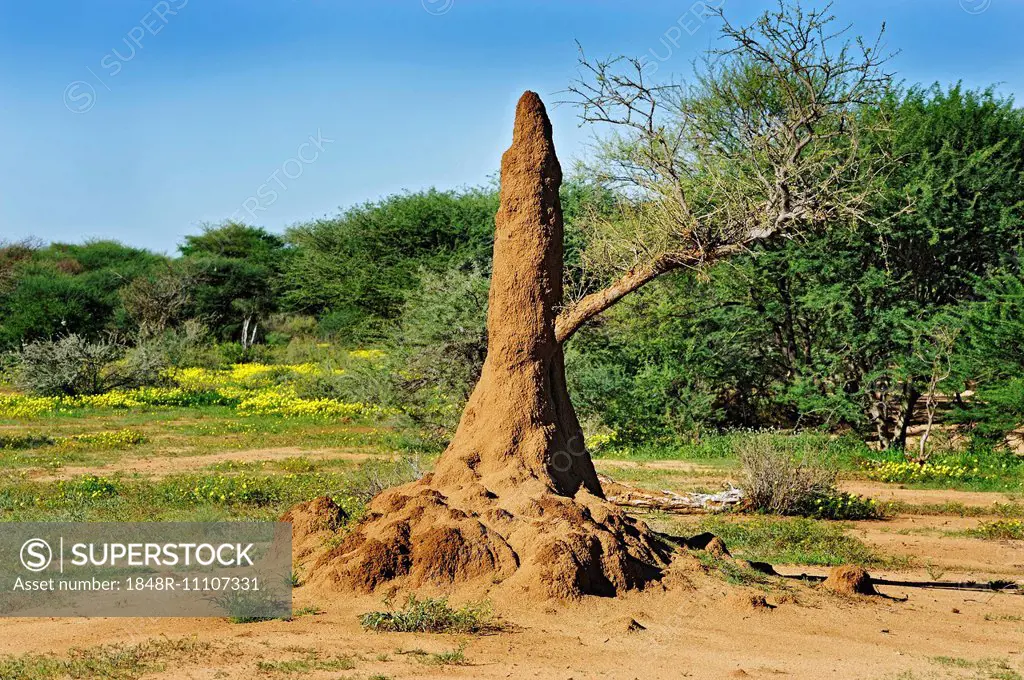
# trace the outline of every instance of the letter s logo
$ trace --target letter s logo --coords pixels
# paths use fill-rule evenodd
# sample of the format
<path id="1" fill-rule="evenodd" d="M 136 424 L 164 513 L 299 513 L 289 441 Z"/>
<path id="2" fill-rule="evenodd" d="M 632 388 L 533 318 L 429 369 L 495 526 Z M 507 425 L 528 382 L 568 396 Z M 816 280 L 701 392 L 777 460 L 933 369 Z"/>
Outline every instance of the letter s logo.
<path id="1" fill-rule="evenodd" d="M 34 538 L 25 542 L 22 546 L 20 556 L 22 564 L 25 569 L 34 572 L 40 572 L 46 569 L 52 561 L 52 551 L 49 545 L 44 539 Z"/>

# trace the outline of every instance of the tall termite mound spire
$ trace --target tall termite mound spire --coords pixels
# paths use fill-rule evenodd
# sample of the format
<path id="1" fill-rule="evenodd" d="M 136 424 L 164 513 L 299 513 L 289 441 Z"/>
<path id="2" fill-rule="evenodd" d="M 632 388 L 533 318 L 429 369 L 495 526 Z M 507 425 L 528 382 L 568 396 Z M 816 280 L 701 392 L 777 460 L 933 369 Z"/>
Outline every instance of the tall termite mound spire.
<path id="1" fill-rule="evenodd" d="M 563 353 L 553 331 L 557 310 L 562 301 L 563 248 L 563 223 L 559 192 L 563 175 L 555 152 L 550 121 L 538 94 L 525 92 L 517 105 L 512 145 L 502 157 L 500 203 L 496 221 L 488 317 L 488 352 L 481 378 L 468 403 L 455 436 L 436 473 L 441 481 L 460 474 L 468 466 L 497 487 L 518 483 L 525 475 L 547 480 L 552 491 L 571 497 L 582 485 L 597 496 L 602 494 L 592 463 L 584 451 L 582 434 L 565 386 Z"/>
<path id="2" fill-rule="evenodd" d="M 310 564 L 310 582 L 370 592 L 382 587 L 451 589 L 473 585 L 488 589 L 498 584 L 543 597 L 576 597 L 586 594 L 612 595 L 659 578 L 672 549 L 645 526 L 605 501 L 566 389 L 563 352 L 555 336 L 555 315 L 562 300 L 563 224 L 558 192 L 562 177 L 545 108 L 536 93 L 526 92 L 518 103 L 512 145 L 502 157 L 500 207 L 497 214 L 488 316 L 488 353 L 480 379 L 467 404 L 454 437 L 431 474 L 418 481 L 382 492 L 369 505 L 365 517 L 338 546 L 320 553 Z"/>

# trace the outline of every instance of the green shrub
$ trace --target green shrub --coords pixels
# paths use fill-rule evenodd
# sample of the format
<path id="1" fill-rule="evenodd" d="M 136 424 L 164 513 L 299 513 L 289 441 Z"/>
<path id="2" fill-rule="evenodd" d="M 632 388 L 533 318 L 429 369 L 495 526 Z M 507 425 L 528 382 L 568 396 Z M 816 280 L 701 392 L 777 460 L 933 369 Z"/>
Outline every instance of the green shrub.
<path id="1" fill-rule="evenodd" d="M 87 475 L 73 480 L 57 482 L 61 497 L 66 500 L 90 500 L 112 498 L 119 495 L 119 488 L 115 482 L 107 478 L 94 475 Z"/>
<path id="2" fill-rule="evenodd" d="M 877 566 L 886 562 L 861 541 L 847 533 L 847 525 L 804 518 L 776 518 L 762 517 L 735 519 L 712 516 L 701 520 L 694 530 L 710 532 L 721 538 L 735 555 L 751 561 L 761 561 L 777 564 L 797 564 L 831 566 L 846 564 L 855 564 L 863 566 Z"/>
<path id="3" fill-rule="evenodd" d="M 165 383 L 164 372 L 167 367 L 166 357 L 147 345 L 130 349 L 112 338 L 90 341 L 81 336 L 72 334 L 56 340 L 41 340 L 27 344 L 21 349 L 15 374 L 17 385 L 31 394 L 46 396 L 71 396 L 103 394 L 117 388 L 131 388 Z"/>
<path id="4" fill-rule="evenodd" d="M 873 519 L 883 517 L 885 509 L 874 500 L 857 495 L 838 491 L 833 491 L 828 493 L 806 498 L 804 502 L 798 505 L 795 514 L 818 519 L 841 520 L 856 520 Z"/>
<path id="5" fill-rule="evenodd" d="M 487 351 L 486 317 L 488 300 L 489 278 L 483 270 L 476 268 L 456 269 L 437 274 L 426 270 L 420 273 L 421 285 L 407 294 L 394 338 L 394 353 L 388 369 L 395 378 L 394 390 L 401 409 L 416 423 L 444 439 L 454 431 L 466 401 L 479 377 Z"/>
<path id="6" fill-rule="evenodd" d="M 426 598 L 421 600 L 414 595 L 410 595 L 400 610 L 391 609 L 389 602 L 384 603 L 390 608 L 385 611 L 370 612 L 360 615 L 359 620 L 364 629 L 376 632 L 419 632 L 442 633 L 479 633 L 499 628 L 490 609 L 486 604 L 468 604 L 458 609 L 451 607 L 446 598 L 436 599 Z"/>
<path id="7" fill-rule="evenodd" d="M 1024 540 L 1024 521 L 1017 519 L 1002 519 L 993 521 L 981 522 L 978 527 L 968 532 L 972 535 L 982 538 L 992 540 Z"/>

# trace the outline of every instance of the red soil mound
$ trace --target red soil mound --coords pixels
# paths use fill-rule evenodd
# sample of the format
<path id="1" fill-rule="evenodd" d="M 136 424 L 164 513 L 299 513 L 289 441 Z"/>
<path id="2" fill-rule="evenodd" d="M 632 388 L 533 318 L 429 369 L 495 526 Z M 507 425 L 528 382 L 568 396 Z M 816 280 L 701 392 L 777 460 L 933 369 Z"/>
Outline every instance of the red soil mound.
<path id="1" fill-rule="evenodd" d="M 611 595 L 659 579 L 675 547 L 605 500 L 590 457 L 583 446 L 582 432 L 566 390 L 562 346 L 555 339 L 555 313 L 562 301 L 563 227 L 558 192 L 562 177 L 545 108 L 537 95 L 527 91 L 518 103 L 512 145 L 502 158 L 500 207 L 497 215 L 488 317 L 488 352 L 481 377 L 470 398 L 452 442 L 437 464 L 434 475 L 382 493 L 369 504 L 368 514 L 338 546 L 314 560 L 309 581 L 325 587 L 370 592 L 382 587 L 406 589 L 434 586 L 444 590 L 504 582 L 518 591 L 541 597 L 571 598 L 586 594 Z"/>
<path id="2" fill-rule="evenodd" d="M 334 535 L 345 523 L 348 518 L 347 514 L 333 501 L 325 496 L 295 506 L 282 515 L 281 522 L 292 522 L 292 544 L 293 562 L 300 563 L 307 557 L 319 549 L 326 539 Z"/>
<path id="3" fill-rule="evenodd" d="M 850 565 L 844 565 L 833 568 L 822 585 L 826 589 L 841 595 L 878 595 L 873 585 L 869 574 L 861 567 Z"/>

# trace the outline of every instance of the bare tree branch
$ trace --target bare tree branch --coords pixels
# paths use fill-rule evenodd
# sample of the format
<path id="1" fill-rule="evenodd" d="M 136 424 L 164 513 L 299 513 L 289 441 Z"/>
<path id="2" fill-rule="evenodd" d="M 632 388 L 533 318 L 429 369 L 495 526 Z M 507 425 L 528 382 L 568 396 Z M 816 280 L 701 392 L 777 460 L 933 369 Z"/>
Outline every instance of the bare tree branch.
<path id="1" fill-rule="evenodd" d="M 643 60 L 620 57 L 591 61 L 580 47 L 580 77 L 567 88 L 567 101 L 579 106 L 581 121 L 599 128 L 594 158 L 581 168 L 594 183 L 617 192 L 621 203 L 615 215 L 593 213 L 584 220 L 589 243 L 583 254 L 588 272 L 604 272 L 608 288 L 570 300 L 560 316 L 561 337 L 568 339 L 577 327 L 628 293 L 673 269 L 704 266 L 766 239 L 863 219 L 885 163 L 862 147 L 862 137 L 886 124 L 879 115 L 865 115 L 866 110 L 883 96 L 892 78 L 882 67 L 889 57 L 880 47 L 884 26 L 872 43 L 846 37 L 849 27 L 835 29 L 830 7 L 808 10 L 780 3 L 778 9 L 766 12 L 748 26 L 733 26 L 718 9 L 722 47 L 710 51 L 691 85 L 648 83 Z"/>

